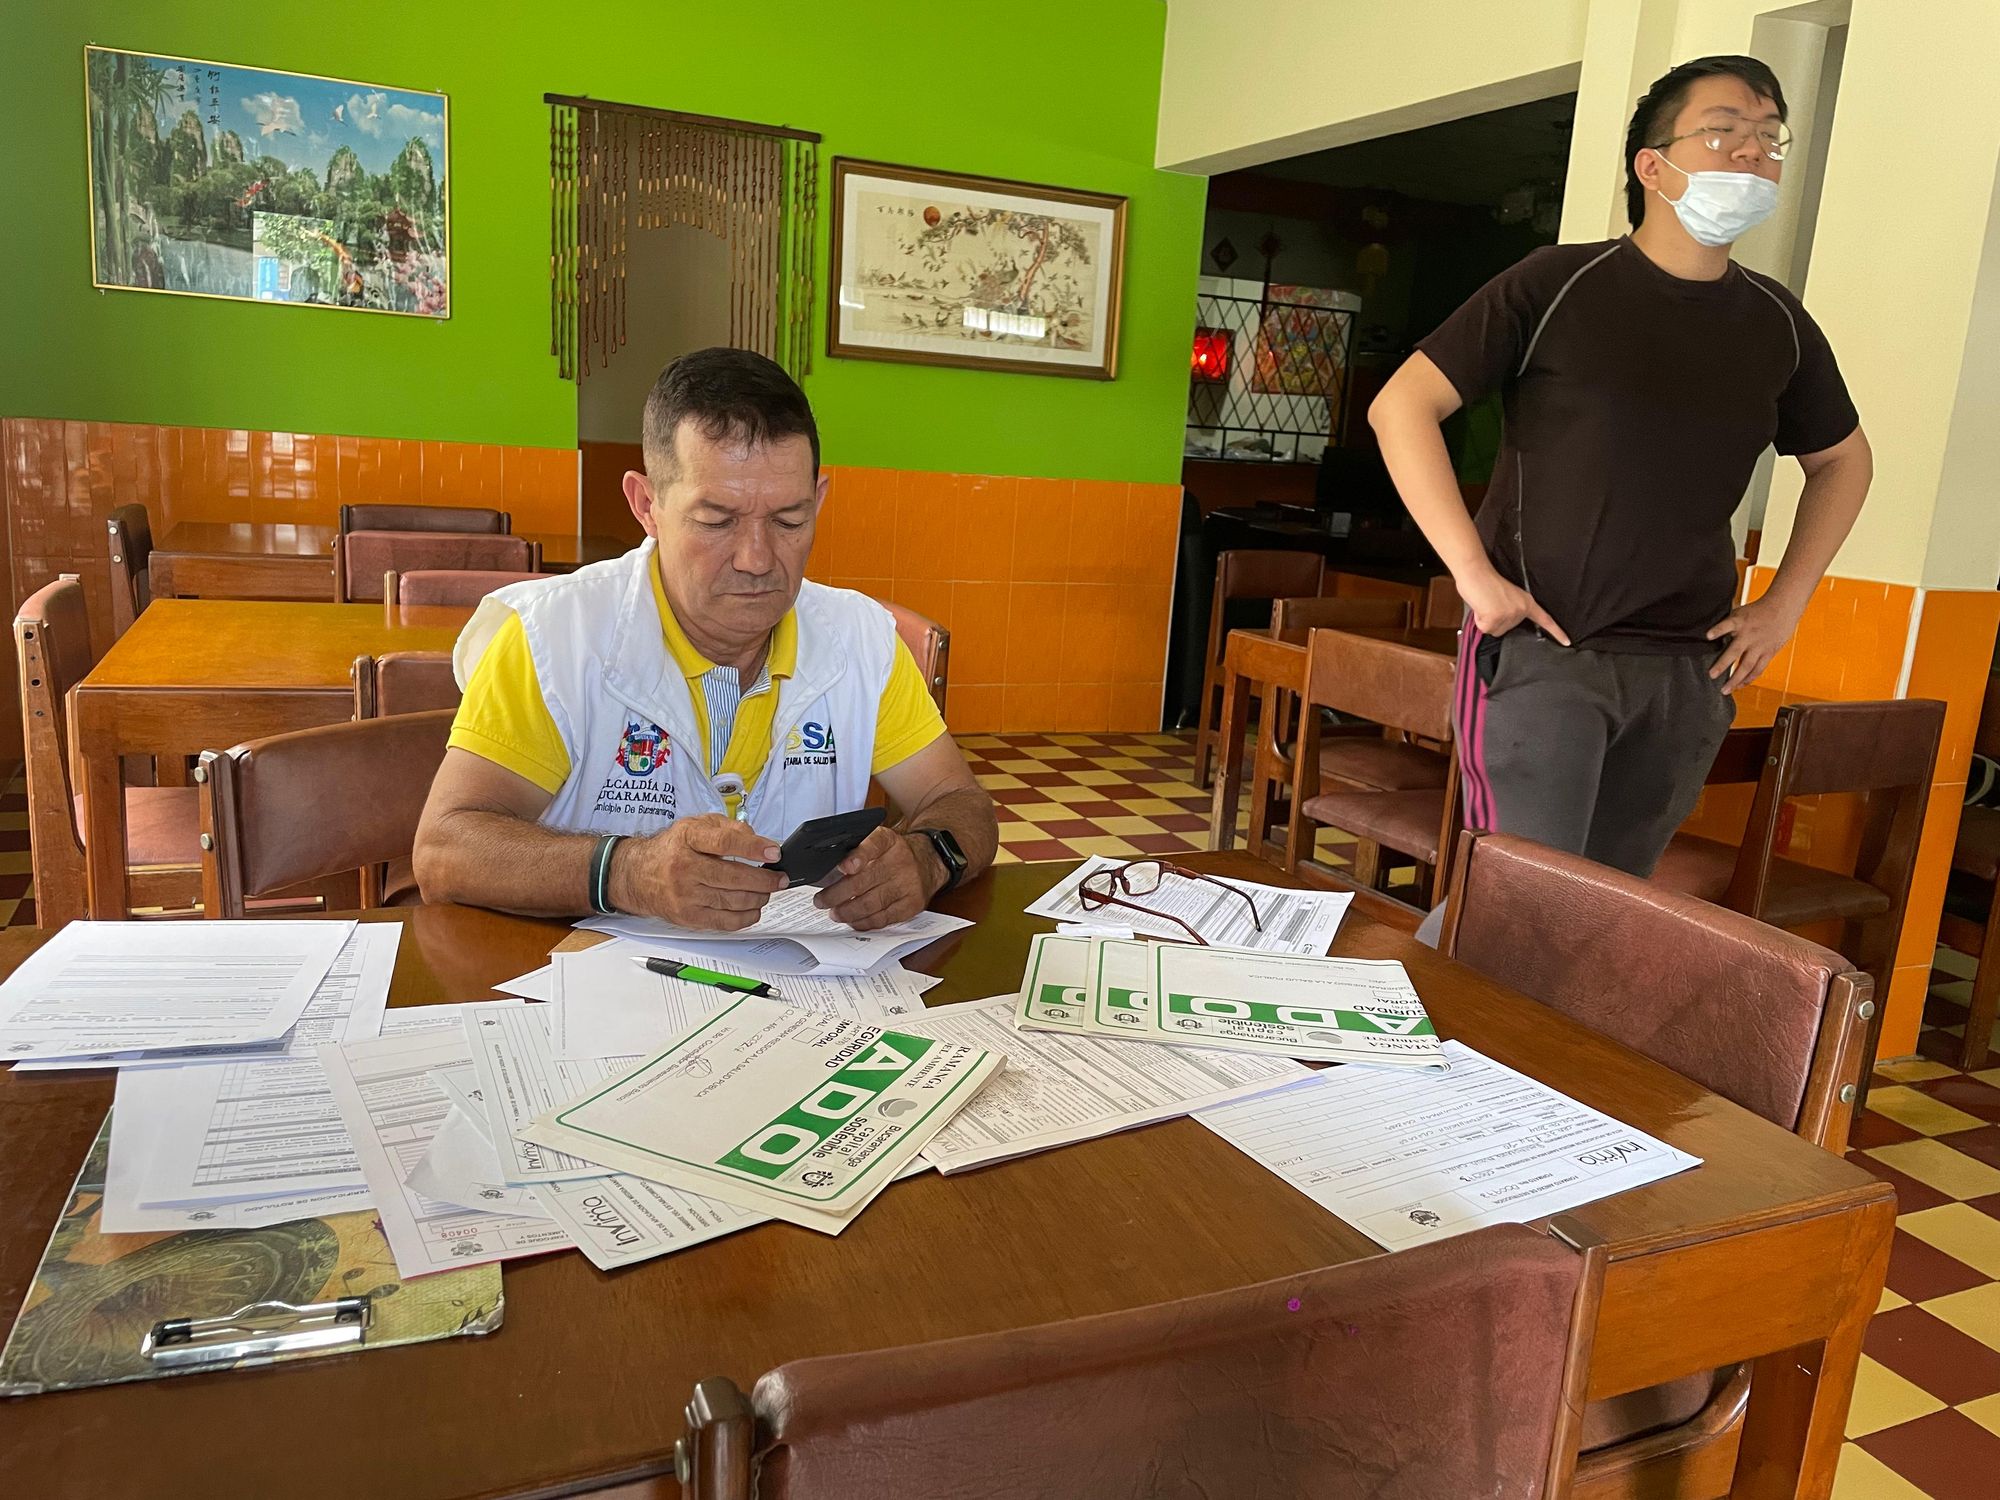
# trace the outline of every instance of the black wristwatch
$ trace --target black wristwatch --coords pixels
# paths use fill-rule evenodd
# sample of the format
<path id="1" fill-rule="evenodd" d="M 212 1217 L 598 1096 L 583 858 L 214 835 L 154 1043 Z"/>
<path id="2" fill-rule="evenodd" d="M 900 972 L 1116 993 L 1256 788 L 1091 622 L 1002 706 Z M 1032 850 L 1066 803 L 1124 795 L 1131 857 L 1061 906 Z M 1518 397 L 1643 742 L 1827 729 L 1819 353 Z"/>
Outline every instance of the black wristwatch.
<path id="1" fill-rule="evenodd" d="M 947 879 L 939 894 L 949 892 L 961 882 L 967 869 L 967 859 L 953 834 L 946 830 L 935 828 L 918 828 L 910 831 L 928 840 L 947 872 Z"/>

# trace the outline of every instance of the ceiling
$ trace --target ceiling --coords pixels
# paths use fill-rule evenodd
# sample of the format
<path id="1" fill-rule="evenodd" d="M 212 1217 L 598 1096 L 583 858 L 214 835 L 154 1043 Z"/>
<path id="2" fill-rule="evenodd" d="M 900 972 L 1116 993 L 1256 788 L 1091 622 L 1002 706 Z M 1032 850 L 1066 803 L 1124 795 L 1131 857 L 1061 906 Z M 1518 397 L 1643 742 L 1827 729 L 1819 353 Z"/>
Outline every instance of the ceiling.
<path id="1" fill-rule="evenodd" d="M 1530 180 L 1561 181 L 1565 174 L 1576 95 L 1568 93 L 1447 122 L 1270 163 L 1238 175 L 1287 178 L 1350 188 L 1378 188 L 1432 201 L 1495 206 L 1510 189 Z"/>

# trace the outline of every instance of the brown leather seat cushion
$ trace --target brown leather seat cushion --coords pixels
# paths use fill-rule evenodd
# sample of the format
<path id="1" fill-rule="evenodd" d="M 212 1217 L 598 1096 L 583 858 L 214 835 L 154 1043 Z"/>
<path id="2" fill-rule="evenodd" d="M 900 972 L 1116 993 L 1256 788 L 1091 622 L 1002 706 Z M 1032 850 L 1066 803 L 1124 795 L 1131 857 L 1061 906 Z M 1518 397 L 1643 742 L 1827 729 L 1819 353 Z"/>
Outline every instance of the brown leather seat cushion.
<path id="1" fill-rule="evenodd" d="M 1302 812 L 1315 823 L 1338 828 L 1429 864 L 1436 864 L 1444 798 L 1443 790 L 1370 791 L 1330 792 L 1305 801 Z"/>
<path id="2" fill-rule="evenodd" d="M 130 787 L 125 790 L 127 864 L 134 867 L 165 866 L 198 866 L 200 862 L 198 789 L 192 787 Z M 78 829 L 86 828 L 82 794 L 74 798 Z"/>
<path id="3" fill-rule="evenodd" d="M 1773 859 L 1762 920 L 1777 927 L 1794 927 L 1820 921 L 1871 917 L 1889 910 L 1889 896 L 1864 882 L 1783 859 Z M 1727 891 L 1739 851 L 1733 846 L 1685 834 L 1675 835 L 1652 878 L 1656 883 L 1710 902 L 1720 902 Z"/>
<path id="4" fill-rule="evenodd" d="M 1320 757 L 1321 776 L 1384 791 L 1443 789 L 1447 780 L 1449 763 L 1445 755 L 1413 745 L 1376 736 L 1342 736 L 1322 739 Z"/>
<path id="5" fill-rule="evenodd" d="M 1989 882 L 2000 878 L 2000 809 L 1982 806 L 1964 807 L 1952 859 L 1952 869 Z"/>
<path id="6" fill-rule="evenodd" d="M 1719 1371 L 1701 1373 L 1585 1405 L 1579 1451 L 1587 1453 L 1692 1421 L 1734 1372 L 1733 1366 Z"/>

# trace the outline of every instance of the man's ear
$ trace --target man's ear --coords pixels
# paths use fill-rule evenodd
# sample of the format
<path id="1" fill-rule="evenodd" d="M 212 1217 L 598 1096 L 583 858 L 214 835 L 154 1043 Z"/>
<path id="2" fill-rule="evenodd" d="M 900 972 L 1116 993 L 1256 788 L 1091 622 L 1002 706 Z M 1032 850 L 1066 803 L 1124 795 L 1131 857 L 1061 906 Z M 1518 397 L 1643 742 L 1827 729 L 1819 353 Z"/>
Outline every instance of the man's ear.
<path id="1" fill-rule="evenodd" d="M 629 506 L 647 536 L 657 539 L 657 525 L 653 516 L 654 496 L 650 482 L 644 474 L 637 471 L 626 471 L 622 478 L 622 487 Z"/>
<path id="2" fill-rule="evenodd" d="M 830 492 L 830 472 L 822 468 L 816 482 L 814 515 L 816 520 L 823 507 Z"/>
<path id="3" fill-rule="evenodd" d="M 1633 166 L 1634 175 L 1644 191 L 1664 194 L 1661 185 L 1662 173 L 1661 158 L 1657 150 L 1649 147 L 1643 149 L 1635 155 Z"/>

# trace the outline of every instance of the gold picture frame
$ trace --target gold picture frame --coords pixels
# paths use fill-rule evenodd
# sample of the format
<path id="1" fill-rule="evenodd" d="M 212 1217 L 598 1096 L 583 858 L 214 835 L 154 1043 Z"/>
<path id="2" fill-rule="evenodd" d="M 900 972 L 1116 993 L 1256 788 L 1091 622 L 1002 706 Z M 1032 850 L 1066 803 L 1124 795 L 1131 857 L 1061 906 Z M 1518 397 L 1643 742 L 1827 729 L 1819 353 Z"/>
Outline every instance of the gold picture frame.
<path id="1" fill-rule="evenodd" d="M 88 230 L 94 288 L 445 319 L 451 314 L 448 96 L 440 92 L 87 43 L 83 48 Z M 391 183 L 387 202 L 370 200 L 377 178 Z"/>
<path id="2" fill-rule="evenodd" d="M 1116 195 L 838 157 L 833 161 L 827 349 L 835 357 L 1110 380 L 1116 376 L 1128 198 Z"/>

